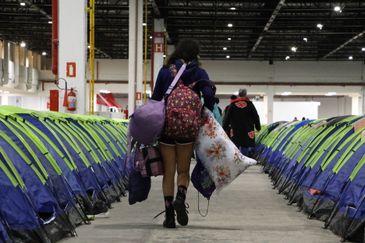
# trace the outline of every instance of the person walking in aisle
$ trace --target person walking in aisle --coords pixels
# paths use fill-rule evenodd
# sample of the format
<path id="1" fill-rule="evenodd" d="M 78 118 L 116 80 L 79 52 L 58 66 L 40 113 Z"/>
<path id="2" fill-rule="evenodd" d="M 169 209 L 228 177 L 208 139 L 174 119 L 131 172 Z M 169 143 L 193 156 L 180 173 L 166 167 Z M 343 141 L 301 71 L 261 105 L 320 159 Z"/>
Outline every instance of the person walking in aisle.
<path id="1" fill-rule="evenodd" d="M 240 89 L 237 99 L 233 100 L 227 109 L 224 121 L 223 122 L 223 127 L 226 132 L 231 138 L 236 145 L 245 156 L 252 157 L 254 152 L 255 142 L 255 127 L 258 132 L 261 130 L 260 119 L 255 107 L 252 103 L 247 96 L 247 89 Z"/>
<path id="2" fill-rule="evenodd" d="M 237 97 L 236 95 L 231 95 L 230 100 L 230 104 L 228 104 L 224 109 L 223 116 L 222 127 L 225 122 L 228 108 L 229 108 L 231 103 L 238 98 Z M 233 134 L 229 123 L 228 126 L 225 130 L 229 138 L 234 142 L 232 139 Z M 234 144 L 238 147 L 240 146 L 238 144 Z"/>
<path id="3" fill-rule="evenodd" d="M 164 166 L 164 172 L 162 185 L 165 207 L 165 219 L 162 225 L 167 228 L 175 228 L 175 212 L 179 224 L 183 226 L 188 225 L 188 218 L 185 201 L 186 195 L 190 180 L 190 164 L 192 156 L 195 139 L 180 139 L 169 136 L 166 132 L 166 123 L 165 130 L 160 139 L 160 148 Z M 188 39 L 180 41 L 175 50 L 168 59 L 166 64 L 160 70 L 156 81 L 156 85 L 151 99 L 159 101 L 163 99 L 166 92 L 180 68 L 186 63 L 186 68 L 180 78 L 183 85 L 191 87 L 196 94 L 203 97 L 204 102 L 204 106 L 213 111 L 213 107 L 215 103 L 215 88 L 213 83 L 209 79 L 207 72 L 199 66 L 198 56 L 200 51 L 199 44 L 193 40 Z M 175 179 L 175 175 L 177 171 L 177 193 L 174 201 Z M 169 101 L 171 94 L 167 98 L 167 104 Z"/>
<path id="4" fill-rule="evenodd" d="M 235 95 L 231 95 L 230 100 L 230 104 L 227 105 L 224 109 L 223 116 L 225 116 L 228 109 L 230 105 L 233 101 L 237 99 L 237 96 Z"/>

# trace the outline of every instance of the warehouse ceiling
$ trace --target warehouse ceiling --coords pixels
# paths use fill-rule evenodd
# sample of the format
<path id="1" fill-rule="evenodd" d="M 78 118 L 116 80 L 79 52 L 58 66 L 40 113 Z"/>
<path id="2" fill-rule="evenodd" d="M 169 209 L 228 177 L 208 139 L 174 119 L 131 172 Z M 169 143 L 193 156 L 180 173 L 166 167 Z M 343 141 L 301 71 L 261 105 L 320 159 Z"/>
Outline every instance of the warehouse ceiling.
<path id="1" fill-rule="evenodd" d="M 205 59 L 224 59 L 229 58 L 235 60 L 294 60 L 349 60 L 365 60 L 365 1 L 297 0 L 261 0 L 241 1 L 227 0 L 221 1 L 205 0 L 148 0 L 148 36 L 150 36 L 153 18 L 164 18 L 170 44 L 176 44 L 181 38 L 193 38 L 199 41 L 201 45 L 201 57 Z M 39 52 L 51 53 L 51 0 L 0 0 L 0 38 L 16 42 L 25 41 L 29 49 Z M 128 0 L 96 0 L 96 45 L 98 58 L 128 58 Z M 25 2 L 25 6 L 20 6 L 21 2 Z M 148 37 L 148 47 L 151 41 Z"/>

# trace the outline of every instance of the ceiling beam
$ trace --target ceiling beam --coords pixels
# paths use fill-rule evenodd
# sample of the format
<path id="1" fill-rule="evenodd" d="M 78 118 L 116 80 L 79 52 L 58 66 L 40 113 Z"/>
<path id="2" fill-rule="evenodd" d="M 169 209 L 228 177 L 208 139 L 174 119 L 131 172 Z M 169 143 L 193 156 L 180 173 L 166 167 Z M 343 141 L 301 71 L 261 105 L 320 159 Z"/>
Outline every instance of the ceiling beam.
<path id="1" fill-rule="evenodd" d="M 158 6 L 155 1 L 156 0 L 152 0 L 151 3 L 154 15 L 157 17 L 161 17 L 161 14 Z"/>
<path id="2" fill-rule="evenodd" d="M 159 10 L 182 11 L 211 12 L 215 12 L 215 7 L 214 9 L 213 5 L 209 6 L 185 6 L 177 5 L 173 6 L 169 5 L 171 6 L 159 6 Z M 324 7 L 320 8 L 315 6 L 292 7 L 291 7 L 289 6 L 282 11 L 287 12 L 313 12 L 317 13 L 320 12 L 327 13 L 332 10 L 330 9 L 332 8 Z M 218 13 L 230 13 L 234 12 L 235 13 L 258 12 L 260 13 L 265 12 L 272 12 L 272 8 L 250 7 L 245 7 L 233 11 L 228 9 L 218 9 Z M 364 8 L 358 7 L 346 7 L 346 11 L 357 12 L 362 12 Z"/>
<path id="3" fill-rule="evenodd" d="M 357 39 L 363 35 L 365 34 L 365 30 L 361 32 L 354 36 L 350 39 L 330 52 L 321 58 L 324 59 L 325 59 L 330 56 L 337 52 L 353 41 Z"/>
<path id="4" fill-rule="evenodd" d="M 27 0 L 18 0 L 19 4 L 22 2 L 26 3 L 27 6 L 29 6 L 29 8 L 32 8 L 36 10 L 45 16 L 50 20 L 52 19 L 51 15 L 50 15 L 45 11 L 37 5 L 32 3 L 31 1 Z"/>
<path id="5" fill-rule="evenodd" d="M 273 23 L 281 8 L 284 6 L 285 0 L 280 0 L 278 4 L 274 10 L 271 16 L 265 26 L 262 32 L 256 41 L 256 42 L 250 51 L 248 55 L 249 59 L 251 57 L 253 52 L 255 52 L 255 51 L 261 42 L 264 36 L 264 35 L 269 29 L 272 23 Z"/>

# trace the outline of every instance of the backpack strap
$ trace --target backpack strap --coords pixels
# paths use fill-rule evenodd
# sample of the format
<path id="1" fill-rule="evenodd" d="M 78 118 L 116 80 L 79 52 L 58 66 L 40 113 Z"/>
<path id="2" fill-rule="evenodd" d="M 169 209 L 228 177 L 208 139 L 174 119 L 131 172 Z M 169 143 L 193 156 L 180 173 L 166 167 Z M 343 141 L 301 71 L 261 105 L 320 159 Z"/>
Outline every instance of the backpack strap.
<path id="1" fill-rule="evenodd" d="M 179 80 L 181 76 L 185 70 L 186 66 L 186 64 L 183 64 L 179 70 L 177 74 L 167 90 L 165 94 L 165 96 L 168 96 L 171 92 L 175 86 L 176 84 Z"/>

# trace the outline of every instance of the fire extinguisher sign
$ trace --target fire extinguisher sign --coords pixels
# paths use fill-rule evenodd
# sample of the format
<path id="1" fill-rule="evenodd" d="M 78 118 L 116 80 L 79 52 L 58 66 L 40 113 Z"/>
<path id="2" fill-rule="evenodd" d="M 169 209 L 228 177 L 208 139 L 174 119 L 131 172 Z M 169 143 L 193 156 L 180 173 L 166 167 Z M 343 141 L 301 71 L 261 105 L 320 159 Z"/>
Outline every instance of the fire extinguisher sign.
<path id="1" fill-rule="evenodd" d="M 76 77 L 76 62 L 67 62 L 66 65 L 66 76 L 69 77 Z"/>

